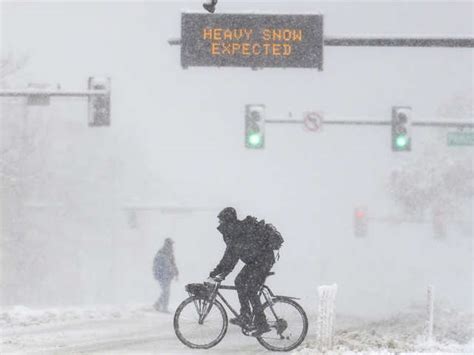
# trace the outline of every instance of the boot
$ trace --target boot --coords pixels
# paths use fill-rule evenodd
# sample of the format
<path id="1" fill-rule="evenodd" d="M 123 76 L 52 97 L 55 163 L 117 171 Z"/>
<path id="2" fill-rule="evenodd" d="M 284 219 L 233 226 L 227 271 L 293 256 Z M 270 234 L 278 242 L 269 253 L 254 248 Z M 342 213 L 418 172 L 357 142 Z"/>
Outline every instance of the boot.
<path id="1" fill-rule="evenodd" d="M 258 325 L 254 331 L 250 333 L 251 336 L 258 337 L 265 333 L 269 332 L 271 331 L 271 327 L 267 324 L 269 323 L 266 323 Z"/>
<path id="2" fill-rule="evenodd" d="M 239 326 L 243 328 L 248 326 L 250 322 L 250 321 L 249 317 L 241 315 L 238 316 L 238 317 L 230 319 L 229 322 L 231 324 Z"/>

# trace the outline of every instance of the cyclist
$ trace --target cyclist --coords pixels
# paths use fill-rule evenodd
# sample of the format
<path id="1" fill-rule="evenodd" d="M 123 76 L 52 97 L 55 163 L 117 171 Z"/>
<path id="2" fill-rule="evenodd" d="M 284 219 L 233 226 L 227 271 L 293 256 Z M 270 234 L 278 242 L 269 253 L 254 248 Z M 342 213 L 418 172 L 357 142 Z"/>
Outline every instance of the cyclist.
<path id="1" fill-rule="evenodd" d="M 263 247 L 262 243 L 258 243 L 258 236 L 256 232 L 257 219 L 248 215 L 243 221 L 237 219 L 236 210 L 231 207 L 227 207 L 220 212 L 218 216 L 219 222 L 218 230 L 222 233 L 226 248 L 222 259 L 210 274 L 210 278 L 214 280 L 223 280 L 234 268 L 239 260 L 246 264 L 239 273 L 235 280 L 235 283 L 241 308 L 239 317 L 231 319 L 230 323 L 241 326 L 249 326 L 251 322 L 251 314 L 250 305 L 252 306 L 254 317 L 254 322 L 252 326 L 252 335 L 258 336 L 271 330 L 268 324 L 259 298 L 257 294 L 260 287 L 264 284 L 265 280 L 275 261 L 274 253 L 271 249 Z"/>

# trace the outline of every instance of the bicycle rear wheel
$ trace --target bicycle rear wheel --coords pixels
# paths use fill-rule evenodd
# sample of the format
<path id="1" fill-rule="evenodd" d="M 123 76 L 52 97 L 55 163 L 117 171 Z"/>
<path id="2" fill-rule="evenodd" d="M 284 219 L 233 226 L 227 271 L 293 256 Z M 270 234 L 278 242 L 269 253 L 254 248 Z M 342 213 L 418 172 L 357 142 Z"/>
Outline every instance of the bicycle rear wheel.
<path id="1" fill-rule="evenodd" d="M 223 306 L 219 301 L 214 300 L 211 308 L 205 319 L 200 321 L 201 316 L 205 313 L 207 307 L 209 307 L 209 303 L 208 299 L 191 296 L 182 302 L 178 307 L 174 316 L 174 329 L 177 337 L 182 343 L 191 348 L 204 349 L 208 349 L 216 345 L 222 340 L 226 333 L 228 324 L 227 315 Z"/>
<path id="2" fill-rule="evenodd" d="M 308 320 L 304 310 L 298 303 L 290 299 L 284 298 L 280 298 L 273 301 L 272 304 L 266 303 L 264 306 L 264 312 L 268 323 L 272 330 L 257 337 L 258 342 L 268 350 L 277 351 L 291 351 L 300 345 L 305 338 L 308 330 Z"/>

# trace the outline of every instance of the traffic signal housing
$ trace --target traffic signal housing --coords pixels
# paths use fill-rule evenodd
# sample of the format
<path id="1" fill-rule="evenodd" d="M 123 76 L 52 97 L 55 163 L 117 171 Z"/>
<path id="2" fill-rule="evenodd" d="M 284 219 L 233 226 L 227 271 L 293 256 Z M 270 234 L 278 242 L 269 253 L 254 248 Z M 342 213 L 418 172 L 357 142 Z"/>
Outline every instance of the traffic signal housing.
<path id="1" fill-rule="evenodd" d="M 261 104 L 250 104 L 246 105 L 245 124 L 245 146 L 250 149 L 263 149 L 265 141 L 265 105 Z"/>
<path id="2" fill-rule="evenodd" d="M 88 89 L 93 91 L 94 90 L 106 90 L 107 92 L 103 94 L 97 95 L 93 95 L 89 96 L 89 126 L 110 126 L 110 78 L 90 77 L 88 81 Z"/>
<path id="3" fill-rule="evenodd" d="M 365 207 L 356 207 L 354 210 L 353 222 L 354 234 L 355 237 L 366 237 L 368 233 L 368 219 L 367 208 Z"/>
<path id="4" fill-rule="evenodd" d="M 411 151 L 411 135 L 412 113 L 411 107 L 405 106 L 393 106 L 392 109 L 392 151 Z"/>

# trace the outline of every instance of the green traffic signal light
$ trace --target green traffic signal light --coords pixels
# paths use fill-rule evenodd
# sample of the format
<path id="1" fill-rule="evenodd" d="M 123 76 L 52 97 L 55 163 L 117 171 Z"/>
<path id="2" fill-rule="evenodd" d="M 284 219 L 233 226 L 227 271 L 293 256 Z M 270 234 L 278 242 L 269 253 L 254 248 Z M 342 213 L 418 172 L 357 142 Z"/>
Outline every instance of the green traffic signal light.
<path id="1" fill-rule="evenodd" d="M 396 137 L 396 139 L 395 143 L 397 147 L 398 148 L 402 149 L 402 148 L 406 147 L 409 141 L 408 137 L 405 135 L 400 135 Z"/>
<path id="2" fill-rule="evenodd" d="M 262 138 L 261 134 L 257 133 L 251 133 L 248 137 L 248 144 L 252 147 L 259 147 L 262 143 Z"/>

